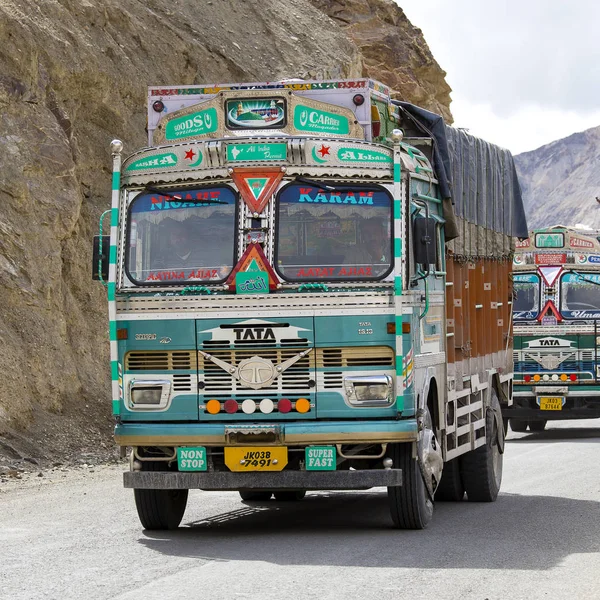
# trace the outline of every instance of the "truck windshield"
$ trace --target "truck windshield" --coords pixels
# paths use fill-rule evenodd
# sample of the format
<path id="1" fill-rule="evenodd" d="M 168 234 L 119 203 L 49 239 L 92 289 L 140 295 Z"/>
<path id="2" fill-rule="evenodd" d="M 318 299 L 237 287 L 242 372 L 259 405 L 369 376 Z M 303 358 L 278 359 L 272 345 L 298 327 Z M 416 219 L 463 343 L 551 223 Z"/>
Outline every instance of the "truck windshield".
<path id="1" fill-rule="evenodd" d="M 139 284 L 175 284 L 189 282 L 217 282 L 225 280 L 232 271 L 234 264 L 235 241 L 236 194 L 227 186 L 195 189 L 143 192 L 134 199 L 129 207 L 126 258 L 126 271 L 132 281 Z"/>
<path id="2" fill-rule="evenodd" d="M 306 183 L 293 183 L 282 189 L 278 197 L 278 213 L 276 248 L 276 267 L 282 278 L 289 281 L 358 280 L 374 280 L 381 279 L 391 272 L 393 265 L 392 238 L 392 199 L 386 190 L 378 186 L 365 187 L 343 184 L 320 187 Z"/>
<path id="3" fill-rule="evenodd" d="M 514 287 L 513 314 L 515 319 L 531 319 L 536 317 L 539 312 L 539 299 L 540 279 L 538 275 L 534 274 L 520 274 L 513 277 Z"/>
<path id="4" fill-rule="evenodd" d="M 566 318 L 600 318 L 600 275 L 589 273 L 568 273 L 562 276 L 561 285 L 561 314 Z"/>

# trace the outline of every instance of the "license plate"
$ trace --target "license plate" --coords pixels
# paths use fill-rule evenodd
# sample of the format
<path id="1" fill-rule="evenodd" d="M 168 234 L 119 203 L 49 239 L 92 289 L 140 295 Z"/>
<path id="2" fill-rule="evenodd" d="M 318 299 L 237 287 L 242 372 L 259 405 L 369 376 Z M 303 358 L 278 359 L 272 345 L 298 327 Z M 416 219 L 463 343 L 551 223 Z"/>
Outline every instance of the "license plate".
<path id="1" fill-rule="evenodd" d="M 206 449 L 205 447 L 178 447 L 177 451 L 178 471 L 207 471 Z"/>
<path id="2" fill-rule="evenodd" d="M 287 447 L 226 447 L 224 451 L 225 463 L 230 470 L 235 472 L 254 471 L 281 471 L 287 464 L 288 460 Z"/>
<path id="3" fill-rule="evenodd" d="M 562 410 L 563 403 L 564 401 L 564 397 L 540 397 L 540 410 Z"/>

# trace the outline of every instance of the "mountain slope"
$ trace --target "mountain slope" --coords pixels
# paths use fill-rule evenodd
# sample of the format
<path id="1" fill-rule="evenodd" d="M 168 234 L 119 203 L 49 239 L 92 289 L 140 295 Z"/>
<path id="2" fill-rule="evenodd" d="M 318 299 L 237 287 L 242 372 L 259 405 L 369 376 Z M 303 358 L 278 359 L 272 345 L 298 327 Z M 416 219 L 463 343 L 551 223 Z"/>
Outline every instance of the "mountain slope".
<path id="1" fill-rule="evenodd" d="M 530 229 L 560 224 L 565 225 L 581 224 L 600 230 L 600 205 L 595 198 L 600 196 L 600 126 L 561 139 L 534 150 L 515 156 L 515 163 L 523 191 L 524 200 Z"/>
<path id="2" fill-rule="evenodd" d="M 91 281 L 91 244 L 101 213 L 110 207 L 111 177 L 110 140 L 123 139 L 126 155 L 145 143 L 147 85 L 161 85 L 264 81 L 293 77 L 309 79 L 354 78 L 368 74 L 395 86 L 404 99 L 449 115 L 449 89 L 421 34 L 392 0 L 351 0 L 347 3 L 274 0 L 210 0 L 204 2 L 143 0 L 0 0 L 0 163 L 0 374 L 0 455 L 82 453 L 82 447 L 97 448 L 100 440 L 109 440 L 112 425 L 106 292 L 99 283 Z M 385 31 L 386 65 L 378 67 L 371 55 L 382 56 L 381 33 Z M 349 25 L 360 22 L 360 45 L 352 37 Z M 334 20 L 324 10 L 334 12 L 343 3 L 345 11 Z M 405 46 L 404 54 L 393 54 L 397 39 Z"/>

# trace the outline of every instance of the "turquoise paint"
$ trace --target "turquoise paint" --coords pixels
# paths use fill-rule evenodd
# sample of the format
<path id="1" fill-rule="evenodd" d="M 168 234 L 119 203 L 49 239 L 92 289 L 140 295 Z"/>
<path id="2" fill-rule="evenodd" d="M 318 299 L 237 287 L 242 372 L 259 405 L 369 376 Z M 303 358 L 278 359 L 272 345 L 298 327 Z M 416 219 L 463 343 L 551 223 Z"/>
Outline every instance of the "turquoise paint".
<path id="1" fill-rule="evenodd" d="M 196 394 L 184 393 L 174 397 L 168 410 L 160 412 L 156 411 L 143 411 L 137 410 L 133 411 L 126 407 L 124 401 L 121 402 L 121 410 L 120 414 L 122 422 L 133 421 L 157 422 L 180 421 L 192 421 L 196 422 L 198 419 L 198 411 L 197 398 Z M 169 373 L 186 374 L 192 372 L 188 371 L 179 370 L 177 371 L 152 371 L 152 373 L 164 374 Z M 141 379 L 145 379 L 145 374 L 143 371 L 135 372 L 135 377 Z M 126 389 L 123 393 L 127 394 Z"/>
<path id="2" fill-rule="evenodd" d="M 292 435 L 334 435 L 340 432 L 349 433 L 403 433 L 417 435 L 417 424 L 414 418 L 400 420 L 395 419 L 372 421 L 341 420 L 322 422 L 317 421 L 307 422 L 278 423 L 281 427 L 283 432 Z M 158 443 L 162 436 L 224 436 L 226 423 L 163 423 L 159 425 L 151 423 L 118 423 L 115 428 L 115 436 L 136 436 L 155 439 Z"/>
<path id="3" fill-rule="evenodd" d="M 369 408 L 352 407 L 345 403 L 343 396 L 339 393 L 331 391 L 318 392 L 317 417 L 320 418 L 358 419 L 377 418 L 391 418 L 398 413 L 394 404 L 390 407 L 384 408 L 369 407 Z M 380 373 L 382 369 L 375 369 L 369 368 L 364 370 L 366 375 Z M 353 371 L 362 369 L 358 369 L 352 368 Z M 332 371 L 341 369 L 332 369 Z"/>
<path id="4" fill-rule="evenodd" d="M 168 351 L 176 349 L 196 351 L 195 332 L 195 323 L 193 319 L 185 320 L 160 320 L 131 321 L 118 321 L 119 328 L 126 328 L 128 332 L 128 339 L 119 341 L 121 353 L 133 350 L 151 350 Z"/>
<path id="5" fill-rule="evenodd" d="M 387 323 L 394 323 L 394 314 L 384 315 L 372 315 L 366 314 L 358 316 L 324 316 L 315 318 L 315 330 L 317 347 L 328 346 L 340 347 L 344 346 L 387 345 L 393 348 L 395 343 L 395 335 L 387 333 Z M 373 333 L 368 333 L 371 329 Z"/>
<path id="6" fill-rule="evenodd" d="M 247 341 L 257 341 L 266 340 L 266 347 L 281 347 L 280 339 L 308 339 L 308 346 L 314 346 L 314 340 L 313 321 L 312 317 L 293 317 L 289 318 L 279 317 L 270 317 L 260 318 L 258 310 L 257 317 L 250 319 L 245 318 L 231 319 L 199 319 L 196 323 L 196 328 L 198 344 L 198 348 L 202 347 L 204 341 L 219 340 L 229 341 L 232 348 L 236 340 Z M 278 327 L 286 324 L 290 327 Z M 237 346 L 243 349 L 243 344 Z M 290 343 L 284 345 L 289 347 Z"/>

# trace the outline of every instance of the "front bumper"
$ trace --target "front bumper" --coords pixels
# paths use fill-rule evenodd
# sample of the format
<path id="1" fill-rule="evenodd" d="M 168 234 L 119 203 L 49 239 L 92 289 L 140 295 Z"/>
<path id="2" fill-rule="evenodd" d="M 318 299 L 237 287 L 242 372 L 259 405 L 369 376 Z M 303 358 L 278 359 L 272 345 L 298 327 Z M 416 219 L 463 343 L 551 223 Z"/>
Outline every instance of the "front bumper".
<path id="1" fill-rule="evenodd" d="M 502 414 L 504 418 L 509 418 L 533 420 L 562 420 L 584 418 L 600 418 L 600 389 L 597 385 L 592 388 L 577 385 L 566 388 L 555 388 L 543 386 L 537 388 L 533 386 L 516 386 L 513 395 L 513 403 L 510 407 L 502 406 Z M 536 399 L 541 396 L 565 396 L 565 403 L 561 410 L 541 410 Z"/>
<path id="2" fill-rule="evenodd" d="M 183 424 L 171 423 L 117 423 L 114 434 L 116 443 L 121 446 L 168 446 L 191 445 L 213 446 L 240 445 L 253 445 L 252 439 L 258 430 L 273 429 L 277 438 L 270 444 L 287 445 L 378 443 L 412 442 L 417 440 L 418 434 L 416 418 L 402 420 L 344 421 L 329 421 L 281 422 L 253 424 L 249 423 L 187 423 Z M 232 432 L 238 432 L 238 437 L 232 436 Z M 265 444 L 257 438 L 256 444 Z"/>
<path id="3" fill-rule="evenodd" d="M 345 490 L 368 489 L 374 487 L 396 487 L 402 485 L 402 469 L 381 469 L 379 470 L 330 471 L 292 471 L 245 473 L 223 472 L 124 472 L 123 477 L 125 488 L 144 489 L 198 489 L 206 491 L 267 490 L 291 490 L 295 489 L 314 490 Z"/>

